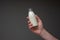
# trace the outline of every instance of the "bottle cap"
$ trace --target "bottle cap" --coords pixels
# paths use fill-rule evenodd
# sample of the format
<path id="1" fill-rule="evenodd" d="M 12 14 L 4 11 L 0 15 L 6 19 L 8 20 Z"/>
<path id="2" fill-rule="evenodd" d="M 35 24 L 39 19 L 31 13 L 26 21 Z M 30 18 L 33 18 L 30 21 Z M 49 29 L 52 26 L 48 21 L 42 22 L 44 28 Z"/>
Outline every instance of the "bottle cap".
<path id="1" fill-rule="evenodd" d="M 29 11 L 32 11 L 31 7 L 30 9 L 29 7 Z"/>

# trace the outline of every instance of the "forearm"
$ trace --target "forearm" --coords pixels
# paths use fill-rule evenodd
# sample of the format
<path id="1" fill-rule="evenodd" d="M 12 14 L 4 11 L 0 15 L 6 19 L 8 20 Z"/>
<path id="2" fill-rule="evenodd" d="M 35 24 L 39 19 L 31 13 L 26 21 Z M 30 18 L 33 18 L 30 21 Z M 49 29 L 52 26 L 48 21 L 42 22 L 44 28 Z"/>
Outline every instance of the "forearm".
<path id="1" fill-rule="evenodd" d="M 40 36 L 46 40 L 59 40 L 53 36 L 43 28 L 40 34 Z"/>

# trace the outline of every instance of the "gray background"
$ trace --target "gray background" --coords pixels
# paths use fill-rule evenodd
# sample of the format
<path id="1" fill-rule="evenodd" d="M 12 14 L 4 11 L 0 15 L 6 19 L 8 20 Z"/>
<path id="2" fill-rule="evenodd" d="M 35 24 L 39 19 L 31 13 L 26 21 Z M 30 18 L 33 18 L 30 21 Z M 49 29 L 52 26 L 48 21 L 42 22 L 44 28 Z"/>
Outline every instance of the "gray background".
<path id="1" fill-rule="evenodd" d="M 38 36 L 30 31 L 28 28 L 27 23 L 27 19 L 26 18 L 28 14 L 28 9 L 31 8 L 32 8 L 35 13 L 36 14 L 42 19 L 43 23 L 45 29 L 53 35 L 58 38 L 60 38 L 60 30 L 59 32 L 60 28 L 60 14 L 59 16 L 60 10 L 60 6 L 59 1 L 37 1 L 33 0 L 35 1 L 31 1 L 27 0 L 29 1 L 0 1 L 0 40 L 43 40 L 43 38 L 42 38 L 39 36 Z"/>

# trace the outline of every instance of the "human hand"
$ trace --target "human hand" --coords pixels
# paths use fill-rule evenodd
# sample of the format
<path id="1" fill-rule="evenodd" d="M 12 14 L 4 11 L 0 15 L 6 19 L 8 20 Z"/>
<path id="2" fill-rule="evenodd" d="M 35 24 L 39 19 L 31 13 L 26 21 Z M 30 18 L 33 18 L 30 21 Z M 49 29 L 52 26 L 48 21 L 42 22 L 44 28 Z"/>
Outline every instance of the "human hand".
<path id="1" fill-rule="evenodd" d="M 46 40 L 59 40 L 57 38 L 52 35 L 46 30 L 43 28 L 42 20 L 36 15 L 37 16 L 35 16 L 37 20 L 38 26 L 34 27 L 32 23 L 30 22 L 29 17 L 27 17 L 28 21 L 28 28 L 34 33 L 38 35 L 39 35 Z"/>
<path id="2" fill-rule="evenodd" d="M 40 35 L 41 32 L 43 28 L 42 20 L 36 15 L 35 16 L 37 20 L 38 26 L 34 27 L 32 23 L 30 22 L 29 17 L 27 17 L 28 21 L 28 28 L 34 33 Z"/>

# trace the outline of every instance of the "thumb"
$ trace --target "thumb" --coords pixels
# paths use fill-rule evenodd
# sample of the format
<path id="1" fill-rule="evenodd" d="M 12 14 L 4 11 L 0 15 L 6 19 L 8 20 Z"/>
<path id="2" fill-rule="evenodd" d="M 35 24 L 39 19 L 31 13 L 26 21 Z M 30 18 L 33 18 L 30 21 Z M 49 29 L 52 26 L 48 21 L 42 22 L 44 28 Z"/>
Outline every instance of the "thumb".
<path id="1" fill-rule="evenodd" d="M 38 22 L 42 21 L 41 20 L 36 14 L 35 16 Z"/>

